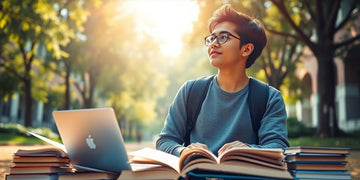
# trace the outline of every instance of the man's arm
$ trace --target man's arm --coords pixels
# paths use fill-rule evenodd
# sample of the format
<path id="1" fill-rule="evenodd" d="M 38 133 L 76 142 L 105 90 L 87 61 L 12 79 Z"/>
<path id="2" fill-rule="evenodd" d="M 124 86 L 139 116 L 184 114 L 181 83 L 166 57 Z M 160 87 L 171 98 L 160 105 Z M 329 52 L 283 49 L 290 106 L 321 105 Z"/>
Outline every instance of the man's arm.
<path id="1" fill-rule="evenodd" d="M 283 98 L 280 92 L 274 88 L 270 87 L 269 91 L 269 97 L 266 110 L 263 118 L 260 123 L 260 127 L 258 133 L 259 141 L 259 145 L 250 144 L 249 147 L 268 148 L 285 148 L 289 146 L 287 139 L 287 129 L 286 125 L 287 115 Z"/>
<path id="2" fill-rule="evenodd" d="M 183 145 L 186 132 L 186 124 L 187 120 L 186 105 L 188 89 L 189 89 L 188 83 L 185 83 L 180 89 L 174 99 L 170 106 L 165 122 L 164 126 L 156 142 L 156 149 L 178 156 L 180 156 L 181 152 L 183 151 L 185 147 Z"/>

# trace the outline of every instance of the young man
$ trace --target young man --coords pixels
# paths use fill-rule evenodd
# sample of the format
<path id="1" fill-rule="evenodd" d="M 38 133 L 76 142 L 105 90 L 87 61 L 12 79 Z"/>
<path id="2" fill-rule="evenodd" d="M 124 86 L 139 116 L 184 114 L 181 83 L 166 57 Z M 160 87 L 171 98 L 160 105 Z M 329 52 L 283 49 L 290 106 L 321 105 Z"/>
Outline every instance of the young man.
<path id="1" fill-rule="evenodd" d="M 287 117 L 284 102 L 281 93 L 272 87 L 268 88 L 268 97 L 264 114 L 261 119 L 259 128 L 257 132 L 254 131 L 251 118 L 249 104 L 247 100 L 249 93 L 249 78 L 246 74 L 246 68 L 250 67 L 260 55 L 267 41 L 263 27 L 259 21 L 236 11 L 228 5 L 225 5 L 213 13 L 213 17 L 209 21 L 209 30 L 211 34 L 205 38 L 205 45 L 208 46 L 208 53 L 211 65 L 217 68 L 218 72 L 211 81 L 194 127 L 190 133 L 190 145 L 186 147 L 184 145 L 188 129 L 186 128 L 187 120 L 187 104 L 191 86 L 189 81 L 184 84 L 180 89 L 170 107 L 164 127 L 157 140 L 156 145 L 157 149 L 179 156 L 182 152 L 188 148 L 199 147 L 207 148 L 217 155 L 229 148 L 237 146 L 247 147 L 276 148 L 284 148 L 289 146 L 287 139 L 286 119 Z"/>

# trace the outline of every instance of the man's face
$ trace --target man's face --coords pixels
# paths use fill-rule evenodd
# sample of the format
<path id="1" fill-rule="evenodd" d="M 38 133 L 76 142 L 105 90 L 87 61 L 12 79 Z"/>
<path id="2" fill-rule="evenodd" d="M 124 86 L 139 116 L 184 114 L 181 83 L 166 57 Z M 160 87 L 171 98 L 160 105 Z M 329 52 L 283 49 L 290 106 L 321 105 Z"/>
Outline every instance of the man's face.
<path id="1" fill-rule="evenodd" d="M 227 68 L 225 67 L 234 68 L 240 61 L 241 56 L 240 45 L 240 40 L 232 36 L 228 36 L 228 40 L 223 44 L 218 44 L 216 40 L 215 39 L 212 43 L 208 48 L 208 51 L 209 59 L 212 65 L 218 68 Z M 223 22 L 216 25 L 211 34 L 217 36 L 221 33 L 226 32 L 230 33 L 235 36 L 239 38 L 241 38 L 235 33 L 236 25 L 230 22 Z"/>

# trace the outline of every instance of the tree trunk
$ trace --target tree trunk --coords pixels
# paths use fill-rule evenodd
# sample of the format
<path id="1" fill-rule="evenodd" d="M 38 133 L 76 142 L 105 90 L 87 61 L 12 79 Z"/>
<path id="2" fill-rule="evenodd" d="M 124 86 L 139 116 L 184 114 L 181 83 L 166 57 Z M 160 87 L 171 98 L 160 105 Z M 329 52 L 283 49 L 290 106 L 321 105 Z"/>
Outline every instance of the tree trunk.
<path id="1" fill-rule="evenodd" d="M 66 87 L 65 92 L 65 100 L 64 109 L 68 110 L 69 108 L 70 110 L 70 77 L 71 69 L 70 65 L 69 65 L 65 62 L 66 69 L 65 84 Z"/>
<path id="2" fill-rule="evenodd" d="M 280 67 L 279 69 L 275 70 L 277 71 L 271 72 L 275 75 L 271 75 L 271 83 L 270 85 L 279 90 L 280 90 L 280 87 L 282 83 L 281 77 L 280 76 L 281 72 L 278 71 L 280 71 Z"/>
<path id="3" fill-rule="evenodd" d="M 319 110 L 319 117 L 317 133 L 317 137 L 329 137 L 329 136 L 333 137 L 339 134 L 337 125 L 337 121 L 335 101 L 336 76 L 336 70 L 335 65 L 330 52 L 323 49 L 317 56 L 318 64 L 318 80 Z"/>
<path id="4" fill-rule="evenodd" d="M 93 72 L 89 72 L 88 91 L 86 94 L 86 98 L 84 99 L 85 105 L 84 103 L 85 108 L 89 108 L 93 107 L 93 98 L 95 90 L 96 84 L 96 77 L 97 79 L 96 75 L 93 75 Z"/>
<path id="5" fill-rule="evenodd" d="M 32 127 L 32 115 L 33 113 L 32 108 L 32 104 L 31 87 L 31 81 L 30 79 L 26 79 L 24 80 L 25 88 L 24 87 L 25 95 L 25 126 L 28 127 Z"/>

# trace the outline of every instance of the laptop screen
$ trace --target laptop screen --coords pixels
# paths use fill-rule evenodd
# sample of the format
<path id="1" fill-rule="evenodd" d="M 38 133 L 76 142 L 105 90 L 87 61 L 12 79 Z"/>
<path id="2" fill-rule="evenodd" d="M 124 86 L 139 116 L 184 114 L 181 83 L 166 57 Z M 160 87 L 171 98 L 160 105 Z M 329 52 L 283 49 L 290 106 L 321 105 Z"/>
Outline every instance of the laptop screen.
<path id="1" fill-rule="evenodd" d="M 131 170 L 121 131 L 113 109 L 111 108 L 94 108 L 92 109 L 82 109 L 74 110 L 54 111 L 53 113 L 54 119 L 64 145 L 68 153 L 71 163 L 75 166 L 85 167 L 119 173 L 123 170 Z"/>

